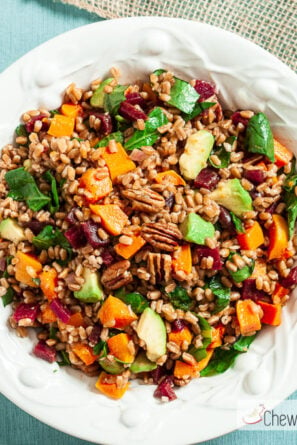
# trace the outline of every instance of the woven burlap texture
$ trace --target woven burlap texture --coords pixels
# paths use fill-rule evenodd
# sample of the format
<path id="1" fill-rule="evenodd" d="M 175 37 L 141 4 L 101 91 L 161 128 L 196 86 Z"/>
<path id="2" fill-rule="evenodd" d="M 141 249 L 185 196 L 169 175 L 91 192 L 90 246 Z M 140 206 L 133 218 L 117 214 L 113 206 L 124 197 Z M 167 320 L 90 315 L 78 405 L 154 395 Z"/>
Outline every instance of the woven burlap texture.
<path id="1" fill-rule="evenodd" d="M 61 0 L 64 2 L 95 13 L 104 18 L 113 18 L 137 16 L 157 16 L 178 17 L 195 20 L 217 26 L 236 33 L 258 44 L 279 58 L 297 72 L 297 0 Z"/>

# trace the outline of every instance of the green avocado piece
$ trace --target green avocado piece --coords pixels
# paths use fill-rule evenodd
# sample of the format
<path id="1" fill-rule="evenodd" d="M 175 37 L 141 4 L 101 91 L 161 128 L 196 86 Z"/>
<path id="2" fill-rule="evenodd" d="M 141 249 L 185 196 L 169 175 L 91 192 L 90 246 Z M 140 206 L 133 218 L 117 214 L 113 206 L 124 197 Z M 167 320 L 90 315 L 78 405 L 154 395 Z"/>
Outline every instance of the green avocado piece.
<path id="1" fill-rule="evenodd" d="M 93 94 L 93 95 L 90 100 L 91 107 L 92 106 L 98 108 L 103 108 L 104 104 L 104 95 L 105 95 L 104 91 L 104 87 L 110 83 L 113 79 L 114 78 L 108 78 L 103 81 L 100 84 Z"/>
<path id="2" fill-rule="evenodd" d="M 24 231 L 22 227 L 14 220 L 10 218 L 9 218 L 2 220 L 0 224 L 0 237 L 11 241 L 17 244 L 19 242 L 26 239 Z"/>
<path id="3" fill-rule="evenodd" d="M 204 220 L 204 219 L 195 213 L 189 213 L 180 226 L 180 230 L 183 236 L 184 240 L 201 245 L 205 245 L 205 238 L 213 238 L 215 234 L 215 228 L 213 224 Z"/>
<path id="4" fill-rule="evenodd" d="M 150 361 L 146 356 L 144 352 L 140 352 L 137 356 L 135 360 L 130 367 L 130 370 L 134 373 L 148 372 L 153 370 L 157 368 L 157 364 Z"/>
<path id="5" fill-rule="evenodd" d="M 180 157 L 179 162 L 179 166 L 182 176 L 187 180 L 194 180 L 201 170 L 207 166 L 207 160 L 210 154 L 214 144 L 214 139 L 213 135 L 209 132 L 205 130 L 200 130 L 190 135 L 187 140 L 183 153 Z"/>
<path id="6" fill-rule="evenodd" d="M 95 303 L 103 299 L 103 291 L 101 286 L 98 272 L 94 272 L 87 268 L 85 268 L 83 272 L 83 277 L 85 281 L 80 290 L 74 292 L 74 297 L 85 303 Z"/>
<path id="7" fill-rule="evenodd" d="M 103 358 L 98 360 L 99 365 L 103 368 L 102 369 L 108 373 L 118 375 L 116 374 L 121 374 L 124 370 L 124 366 L 119 362 L 114 359 L 110 359 L 106 357 Z"/>
<path id="8" fill-rule="evenodd" d="M 150 361 L 155 362 L 162 356 L 166 353 L 166 328 L 164 322 L 159 314 L 158 314 L 150 308 L 146 308 L 141 315 L 136 330 L 138 337 L 144 341 L 146 345 L 146 356 Z"/>
<path id="9" fill-rule="evenodd" d="M 237 217 L 242 217 L 244 213 L 253 210 L 252 203 L 252 199 L 249 193 L 242 186 L 238 178 L 220 181 L 217 188 L 212 192 L 206 195 L 211 199 L 234 213 Z"/>

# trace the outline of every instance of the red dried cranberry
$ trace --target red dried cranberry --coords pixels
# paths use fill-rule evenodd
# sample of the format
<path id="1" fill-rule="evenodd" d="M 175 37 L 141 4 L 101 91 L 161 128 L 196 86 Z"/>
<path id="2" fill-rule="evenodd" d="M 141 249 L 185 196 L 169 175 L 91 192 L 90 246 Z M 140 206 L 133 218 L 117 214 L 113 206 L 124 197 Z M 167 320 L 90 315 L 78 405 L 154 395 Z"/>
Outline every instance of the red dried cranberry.
<path id="1" fill-rule="evenodd" d="M 210 190 L 214 189 L 220 180 L 220 177 L 216 170 L 208 167 L 203 169 L 202 169 L 194 181 L 194 187 L 201 188 L 205 188 L 209 190 Z"/>
<path id="2" fill-rule="evenodd" d="M 50 307 L 55 314 L 62 322 L 67 324 L 69 321 L 72 314 L 71 313 L 68 309 L 68 308 L 64 306 L 58 298 L 56 298 L 52 300 L 50 304 Z"/>
<path id="3" fill-rule="evenodd" d="M 23 227 L 28 228 L 35 234 L 33 235 L 38 235 L 45 226 L 47 224 L 36 220 L 33 220 L 28 222 L 23 223 Z"/>
<path id="4" fill-rule="evenodd" d="M 165 397 L 169 399 L 169 401 L 174 401 L 177 397 L 173 389 L 173 387 L 172 378 L 169 376 L 164 378 L 160 383 L 154 393 L 154 397 L 158 398 L 162 398 Z"/>
<path id="5" fill-rule="evenodd" d="M 88 337 L 89 343 L 94 346 L 99 342 L 100 338 L 101 330 L 102 330 L 101 326 L 97 325 L 95 325 L 92 330 Z"/>
<path id="6" fill-rule="evenodd" d="M 158 366 L 155 370 L 151 371 L 150 376 L 152 377 L 154 384 L 159 384 L 162 378 L 167 374 L 167 370 L 166 370 L 165 366 Z"/>
<path id="7" fill-rule="evenodd" d="M 198 253 L 199 258 L 208 257 L 212 257 L 213 261 L 212 270 L 221 270 L 222 268 L 222 262 L 220 256 L 219 248 L 210 249 L 209 247 L 205 246 L 197 246 L 196 249 L 197 255 Z"/>
<path id="8" fill-rule="evenodd" d="M 105 246 L 109 244 L 109 239 L 103 240 L 99 237 L 98 232 L 98 230 L 100 226 L 98 224 L 91 220 L 89 220 L 89 221 L 81 223 L 81 226 L 86 238 L 90 245 L 94 248 L 98 248 L 102 246 Z"/>
<path id="9" fill-rule="evenodd" d="M 109 249 L 104 249 L 101 253 L 101 257 L 104 265 L 108 266 L 114 263 L 115 261 L 115 259 L 113 255 L 110 251 Z"/>
<path id="10" fill-rule="evenodd" d="M 263 171 L 264 170 L 256 169 L 253 169 L 249 170 L 244 170 L 244 178 L 245 178 L 251 182 L 256 185 L 263 183 L 265 179 L 265 175 Z"/>
<path id="11" fill-rule="evenodd" d="M 182 319 L 175 319 L 171 324 L 171 331 L 174 332 L 179 332 L 183 330 L 187 325 L 185 321 Z"/>
<path id="12" fill-rule="evenodd" d="M 39 306 L 35 304 L 30 304 L 22 303 L 18 305 L 13 314 L 13 320 L 18 323 L 20 320 L 25 319 L 29 319 L 33 323 L 36 319 L 38 314 L 39 308 Z"/>
<path id="13" fill-rule="evenodd" d="M 233 232 L 235 229 L 231 216 L 230 212 L 225 208 L 221 206 L 220 207 L 220 211 L 219 218 L 218 220 L 223 229 L 230 230 L 228 231 Z"/>
<path id="14" fill-rule="evenodd" d="M 138 105 L 142 108 L 146 106 L 146 101 L 141 97 L 139 93 L 135 92 L 133 93 L 128 93 L 126 96 L 126 102 L 127 102 L 132 105 Z"/>
<path id="15" fill-rule="evenodd" d="M 67 230 L 64 234 L 67 239 L 73 248 L 77 249 L 83 247 L 87 244 L 87 239 L 80 224 L 76 224 Z"/>
<path id="16" fill-rule="evenodd" d="M 6 270 L 6 258 L 0 258 L 0 271 L 3 272 Z"/>
<path id="17" fill-rule="evenodd" d="M 138 109 L 133 105 L 126 101 L 125 101 L 121 103 L 119 110 L 119 114 L 124 117 L 124 118 L 132 121 L 136 121 L 139 119 L 147 120 L 147 115 L 142 111 Z"/>
<path id="18" fill-rule="evenodd" d="M 276 207 L 278 206 L 278 202 L 276 201 L 272 203 L 266 210 L 266 212 L 270 213 L 271 214 L 275 213 Z"/>
<path id="19" fill-rule="evenodd" d="M 45 342 L 41 340 L 35 346 L 33 350 L 34 355 L 50 363 L 52 363 L 56 361 L 56 350 L 52 347 L 48 346 Z"/>
<path id="20" fill-rule="evenodd" d="M 93 110 L 90 114 L 90 116 L 92 115 L 101 120 L 100 121 L 99 133 L 105 136 L 111 133 L 112 133 L 113 129 L 112 119 L 109 113 L 105 113 L 93 112 Z"/>
<path id="21" fill-rule="evenodd" d="M 76 211 L 76 208 L 72 208 L 68 214 L 67 215 L 65 219 L 69 224 L 73 225 L 77 223 L 78 221 L 78 219 L 77 219 L 75 211 Z"/>
<path id="22" fill-rule="evenodd" d="M 42 121 L 42 119 L 47 117 L 46 115 L 42 114 L 39 115 L 31 117 L 29 121 L 25 123 L 25 127 L 27 132 L 30 133 L 34 131 L 34 126 L 36 121 L 40 120 Z M 48 130 L 49 125 L 45 122 L 42 122 L 42 126 L 41 129 L 44 131 Z"/>
<path id="23" fill-rule="evenodd" d="M 268 296 L 265 292 L 258 290 L 256 286 L 256 280 L 251 278 L 243 281 L 243 284 L 241 294 L 242 299 L 263 300 L 265 300 Z"/>
<path id="24" fill-rule="evenodd" d="M 242 117 L 239 111 L 237 111 L 231 115 L 231 119 L 234 125 L 238 125 L 240 123 L 244 125 L 246 127 L 248 125 L 249 119 L 245 118 Z"/>
<path id="25" fill-rule="evenodd" d="M 255 200 L 257 198 L 262 196 L 261 192 L 260 192 L 256 190 L 252 190 L 249 192 L 253 200 Z"/>
<path id="26" fill-rule="evenodd" d="M 297 267 L 293 267 L 295 268 L 292 268 L 289 274 L 286 278 L 283 278 L 280 283 L 283 287 L 288 288 L 289 288 L 296 285 L 297 283 Z"/>
<path id="27" fill-rule="evenodd" d="M 200 80 L 196 80 L 195 86 L 194 87 L 197 92 L 200 96 L 199 98 L 199 102 L 203 102 L 204 101 L 215 94 L 215 86 L 210 83 L 206 81 Z"/>
<path id="28" fill-rule="evenodd" d="M 173 209 L 172 208 L 174 205 L 175 200 L 174 195 L 175 194 L 170 194 L 165 200 L 166 207 L 168 207 L 169 209 Z"/>

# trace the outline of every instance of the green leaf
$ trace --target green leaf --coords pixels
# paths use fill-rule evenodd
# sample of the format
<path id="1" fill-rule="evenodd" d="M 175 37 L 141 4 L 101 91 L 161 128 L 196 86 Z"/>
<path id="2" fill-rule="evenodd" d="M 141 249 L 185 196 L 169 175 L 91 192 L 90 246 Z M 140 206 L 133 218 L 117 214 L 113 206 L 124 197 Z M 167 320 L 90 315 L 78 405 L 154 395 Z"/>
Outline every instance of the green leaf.
<path id="1" fill-rule="evenodd" d="M 249 336 L 240 336 L 238 340 L 233 344 L 233 348 L 238 351 L 243 352 L 247 352 L 248 349 L 251 344 L 255 339 L 256 337 L 256 333 L 255 335 Z"/>
<path id="2" fill-rule="evenodd" d="M 33 237 L 32 244 L 37 248 L 41 250 L 44 249 L 48 249 L 49 247 L 58 245 L 66 250 L 71 251 L 71 246 L 68 241 L 63 234 L 59 229 L 54 229 L 54 227 L 50 225 L 46 225 L 42 230 L 37 236 Z"/>
<path id="3" fill-rule="evenodd" d="M 194 108 L 196 103 L 200 96 L 192 86 L 187 82 L 174 76 L 175 81 L 170 91 L 170 99 L 167 103 L 171 105 L 188 114 L 192 112 Z M 164 70 L 159 70 L 154 71 L 154 74 L 159 75 L 166 71 Z"/>
<path id="4" fill-rule="evenodd" d="M 50 326 L 49 331 L 49 339 L 53 339 L 55 340 L 57 339 L 57 335 L 56 335 L 58 331 L 58 329 L 52 326 Z"/>
<path id="5" fill-rule="evenodd" d="M 42 281 L 38 278 L 32 278 L 32 280 L 35 284 L 39 286 L 41 282 Z"/>
<path id="6" fill-rule="evenodd" d="M 231 210 L 230 212 L 231 218 L 233 223 L 235 227 L 236 232 L 239 233 L 245 233 L 245 230 L 243 225 L 242 222 L 239 217 L 237 217 Z"/>
<path id="7" fill-rule="evenodd" d="M 51 199 L 40 191 L 37 186 L 35 180 L 31 174 L 26 171 L 23 167 L 8 171 L 5 175 L 5 179 L 7 183 L 10 190 L 8 196 L 18 201 L 25 201 L 29 208 L 34 211 L 38 211 L 42 208 L 49 204 Z"/>
<path id="8" fill-rule="evenodd" d="M 139 314 L 143 312 L 145 308 L 149 307 L 149 305 L 148 301 L 144 296 L 139 293 L 135 292 L 131 293 L 125 293 L 125 289 L 119 289 L 119 290 L 115 292 L 115 297 L 116 297 L 122 300 L 125 304 L 130 305 L 134 313 Z"/>
<path id="9" fill-rule="evenodd" d="M 212 358 L 207 367 L 200 372 L 200 376 L 211 376 L 216 374 L 225 372 L 229 368 L 232 366 L 236 358 L 240 353 L 240 352 L 233 349 L 228 350 L 224 350 L 220 348 L 216 348 Z"/>
<path id="10" fill-rule="evenodd" d="M 100 355 L 100 358 L 106 357 L 108 353 L 107 344 L 105 341 L 101 340 L 99 340 L 99 341 L 93 348 L 93 353 L 96 355 Z"/>
<path id="11" fill-rule="evenodd" d="M 206 348 L 208 347 L 212 340 L 212 329 L 209 323 L 202 316 L 198 316 L 199 324 L 201 330 L 201 334 L 203 338 L 201 347 L 195 348 L 193 345 L 190 347 L 188 352 L 192 355 L 193 355 L 197 362 L 201 360 L 207 356 L 207 352 Z"/>
<path id="12" fill-rule="evenodd" d="M 196 103 L 192 111 L 193 112 L 187 113 L 189 114 L 184 113 L 182 116 L 185 121 L 186 122 L 187 122 L 192 119 L 201 114 L 204 110 L 208 109 L 217 104 L 214 102 L 210 102 L 204 101 L 206 102 L 196 102 Z"/>
<path id="13" fill-rule="evenodd" d="M 186 311 L 190 310 L 194 304 L 194 302 L 190 297 L 187 292 L 184 288 L 180 286 L 176 286 L 176 287 L 172 292 L 166 293 L 169 298 L 171 303 L 174 307 L 174 308 L 179 309 Z"/>
<path id="14" fill-rule="evenodd" d="M 247 150 L 253 153 L 259 153 L 265 156 L 273 162 L 275 161 L 274 152 L 274 143 L 273 136 L 268 118 L 265 114 L 260 112 L 260 113 L 254 115 L 249 121 L 247 126 L 245 143 Z"/>
<path id="15" fill-rule="evenodd" d="M 14 290 L 10 287 L 9 287 L 4 295 L 1 297 L 4 308 L 5 307 L 10 304 L 13 300 L 14 294 Z"/>
<path id="16" fill-rule="evenodd" d="M 28 136 L 28 132 L 27 131 L 25 125 L 21 124 L 22 125 L 17 126 L 15 130 L 16 136 L 19 137 L 26 137 Z"/>
<path id="17" fill-rule="evenodd" d="M 112 133 L 107 136 L 99 141 L 95 146 L 94 148 L 105 147 L 107 146 L 110 140 L 114 140 L 122 144 L 124 142 L 124 138 L 122 133 L 119 131 Z"/>
<path id="18" fill-rule="evenodd" d="M 228 270 L 230 275 L 235 282 L 241 282 L 248 278 L 252 275 L 254 269 L 255 263 L 255 262 L 253 259 L 250 266 L 247 265 L 240 269 L 239 269 L 235 272 Z M 227 260 L 232 260 L 232 258 L 235 254 L 235 252 L 231 252 L 228 257 Z"/>
<path id="19" fill-rule="evenodd" d="M 219 158 L 221 162 L 220 165 L 216 165 L 209 157 L 209 163 L 215 168 L 227 168 L 230 162 L 231 152 L 227 151 L 226 150 L 224 146 L 225 143 L 226 143 L 232 146 L 237 138 L 234 136 L 232 136 L 228 138 L 227 139 L 223 145 L 215 147 L 211 154 L 211 155 L 215 155 Z"/>
<path id="20" fill-rule="evenodd" d="M 135 131 L 131 138 L 126 142 L 125 147 L 126 150 L 132 150 L 136 148 L 140 148 L 143 146 L 151 146 L 159 139 L 160 135 L 157 129 L 162 126 L 168 123 L 168 119 L 160 107 L 156 107 L 151 113 L 149 113 L 147 121 L 145 123 L 145 130 L 139 130 Z"/>
<path id="21" fill-rule="evenodd" d="M 112 92 L 104 95 L 104 110 L 112 115 L 116 115 L 119 109 L 120 105 L 126 98 L 124 94 L 127 88 L 127 86 L 119 85 L 117 85 L 113 90 Z"/>
<path id="22" fill-rule="evenodd" d="M 69 356 L 67 352 L 65 351 L 60 351 L 59 353 L 61 357 L 61 360 L 56 362 L 58 363 L 57 364 L 61 367 L 70 365 L 71 363 L 69 359 Z"/>
<path id="23" fill-rule="evenodd" d="M 207 286 L 213 293 L 216 297 L 215 305 L 214 310 L 213 312 L 216 313 L 220 312 L 228 306 L 230 302 L 230 297 L 231 293 L 229 288 L 223 285 L 222 285 L 220 277 L 216 274 L 215 276 L 211 278 Z"/>
<path id="24" fill-rule="evenodd" d="M 58 211 L 60 205 L 56 179 L 54 177 L 51 173 L 50 171 L 46 171 L 43 176 L 46 181 L 51 185 L 51 201 L 52 201 L 49 205 L 49 209 L 51 214 L 53 214 Z"/>
<path id="25" fill-rule="evenodd" d="M 58 109 L 54 109 L 49 111 L 50 115 L 50 117 L 53 117 L 57 114 L 59 114 L 59 110 Z"/>
<path id="26" fill-rule="evenodd" d="M 297 198 L 294 190 L 297 184 L 296 163 L 295 157 L 292 161 L 292 166 L 291 171 L 286 178 L 284 186 L 285 191 L 284 196 L 284 201 L 286 205 L 287 216 L 289 232 L 290 239 L 294 232 L 297 216 Z"/>

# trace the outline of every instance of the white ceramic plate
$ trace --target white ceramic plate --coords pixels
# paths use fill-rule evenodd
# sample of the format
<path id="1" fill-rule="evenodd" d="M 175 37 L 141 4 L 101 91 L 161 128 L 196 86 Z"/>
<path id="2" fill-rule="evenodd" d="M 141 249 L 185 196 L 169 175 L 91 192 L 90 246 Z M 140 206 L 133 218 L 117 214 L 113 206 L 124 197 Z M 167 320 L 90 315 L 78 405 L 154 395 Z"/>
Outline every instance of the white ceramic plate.
<path id="1" fill-rule="evenodd" d="M 123 82 L 139 78 L 159 67 L 172 69 L 176 74 L 185 78 L 199 78 L 212 80 L 218 85 L 224 105 L 230 109 L 250 109 L 264 111 L 270 118 L 275 135 L 296 152 L 297 130 L 297 75 L 271 55 L 253 44 L 233 34 L 204 24 L 176 19 L 158 18 L 130 18 L 97 23 L 79 28 L 64 34 L 40 46 L 26 55 L 0 75 L 0 146 L 12 139 L 14 129 L 23 111 L 42 106 L 52 109 L 60 104 L 62 91 L 72 81 L 85 88 L 92 79 L 107 74 L 109 67 L 116 66 L 123 72 Z M 259 400 L 265 402 L 269 399 L 281 400 L 296 390 L 297 362 L 295 358 L 297 338 L 297 301 L 293 296 L 284 311 L 283 324 L 276 329 L 267 328 L 252 345 L 248 354 L 244 354 L 237 360 L 235 368 L 220 376 L 199 379 L 177 391 L 178 400 L 167 404 L 158 403 L 152 396 L 154 387 L 135 383 L 122 400 L 112 401 L 99 394 L 94 388 L 95 380 L 72 370 L 58 369 L 56 364 L 50 365 L 32 356 L 32 339 L 20 339 L 6 326 L 10 308 L 0 308 L 0 391 L 17 405 L 40 420 L 58 429 L 81 438 L 99 443 L 157 445 L 167 443 L 178 445 L 202 441 L 224 434 L 239 427 L 238 408 L 242 400 L 257 404 Z"/>

